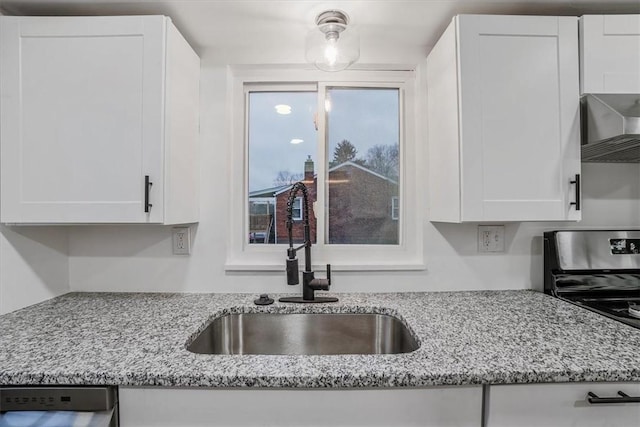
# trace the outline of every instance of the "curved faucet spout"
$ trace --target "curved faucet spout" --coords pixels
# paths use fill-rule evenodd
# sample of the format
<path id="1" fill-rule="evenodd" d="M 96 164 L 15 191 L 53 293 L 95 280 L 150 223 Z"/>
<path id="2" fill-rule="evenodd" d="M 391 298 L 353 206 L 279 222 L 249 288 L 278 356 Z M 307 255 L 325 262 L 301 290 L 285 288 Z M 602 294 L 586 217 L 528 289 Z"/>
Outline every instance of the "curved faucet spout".
<path id="1" fill-rule="evenodd" d="M 307 188 L 303 182 L 296 182 L 292 187 L 289 193 L 287 204 L 287 226 L 289 246 L 288 253 L 289 259 L 294 259 L 297 251 L 303 247 L 305 248 L 305 271 L 310 272 L 311 270 L 311 255 L 310 251 L 311 247 L 311 240 L 308 203 L 308 192 Z M 302 192 L 302 204 L 301 208 L 303 211 L 304 242 L 300 247 L 296 248 L 293 247 L 293 235 L 292 231 L 293 225 L 293 205 L 299 191 Z"/>
<path id="2" fill-rule="evenodd" d="M 280 298 L 280 302 L 334 302 L 339 299 L 333 297 L 317 298 L 313 295 L 316 290 L 328 291 L 331 283 L 331 272 L 330 265 L 327 264 L 327 279 L 316 279 L 311 268 L 312 264 L 311 259 L 311 238 L 308 201 L 308 190 L 304 183 L 300 182 L 296 182 L 292 187 L 289 193 L 289 197 L 287 203 L 287 217 L 286 221 L 289 245 L 287 252 L 286 270 L 287 280 L 288 285 L 297 285 L 299 281 L 298 261 L 296 255 L 297 251 L 303 248 L 305 249 L 305 267 L 303 273 L 303 297 L 292 297 Z M 296 249 L 293 244 L 293 235 L 292 231 L 294 223 L 293 218 L 293 204 L 299 192 L 302 192 L 302 216 L 304 231 L 304 243 Z"/>

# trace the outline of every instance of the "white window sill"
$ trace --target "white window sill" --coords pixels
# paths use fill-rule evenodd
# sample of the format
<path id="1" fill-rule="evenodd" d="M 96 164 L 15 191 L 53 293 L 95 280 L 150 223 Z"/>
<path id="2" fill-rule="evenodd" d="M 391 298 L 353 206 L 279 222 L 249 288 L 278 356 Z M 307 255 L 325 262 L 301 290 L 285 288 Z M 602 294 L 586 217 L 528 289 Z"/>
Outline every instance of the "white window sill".
<path id="1" fill-rule="evenodd" d="M 360 271 L 364 272 L 375 271 L 418 271 L 426 269 L 426 264 L 418 262 L 408 262 L 406 263 L 397 263 L 355 264 L 339 264 L 331 263 L 331 268 L 332 272 L 337 271 Z M 284 255 L 280 264 L 270 264 L 242 263 L 234 262 L 225 264 L 225 271 L 236 272 L 261 272 L 285 271 L 285 258 Z M 315 271 L 325 271 L 327 267 L 323 264 L 313 264 L 311 268 Z M 302 268 L 304 263 L 304 259 L 299 259 L 299 263 Z"/>

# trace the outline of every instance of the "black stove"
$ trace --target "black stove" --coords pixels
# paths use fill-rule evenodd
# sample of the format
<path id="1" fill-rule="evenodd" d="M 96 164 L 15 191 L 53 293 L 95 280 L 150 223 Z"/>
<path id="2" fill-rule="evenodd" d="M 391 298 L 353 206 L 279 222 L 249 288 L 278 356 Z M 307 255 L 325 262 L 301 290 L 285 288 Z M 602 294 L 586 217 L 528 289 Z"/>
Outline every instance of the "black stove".
<path id="1" fill-rule="evenodd" d="M 544 291 L 549 294 L 640 329 L 640 230 L 563 230 L 544 233 Z"/>

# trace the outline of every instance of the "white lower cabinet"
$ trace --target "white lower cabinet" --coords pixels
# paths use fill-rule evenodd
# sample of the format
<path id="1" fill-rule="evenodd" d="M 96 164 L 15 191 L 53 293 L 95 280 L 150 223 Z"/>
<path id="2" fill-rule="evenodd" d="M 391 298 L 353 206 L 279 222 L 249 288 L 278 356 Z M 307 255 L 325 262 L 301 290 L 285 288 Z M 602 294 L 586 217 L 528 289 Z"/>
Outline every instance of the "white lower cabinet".
<path id="1" fill-rule="evenodd" d="M 227 389 L 139 387 L 120 387 L 120 420 L 123 427 L 149 427 L 242 426 L 389 426 L 479 427 L 481 423 L 482 399 L 482 388 L 478 386 L 464 387 L 460 386 L 407 389 L 342 389 L 338 390 L 260 389 Z"/>
<path id="2" fill-rule="evenodd" d="M 488 387 L 489 391 L 486 401 L 486 427 L 548 427 L 552 426 L 609 427 L 640 427 L 640 403 L 606 403 L 592 404 L 587 401 L 589 391 L 601 398 L 620 398 L 619 391 L 631 396 L 640 396 L 640 383 L 566 383 L 558 384 L 497 385 Z"/>

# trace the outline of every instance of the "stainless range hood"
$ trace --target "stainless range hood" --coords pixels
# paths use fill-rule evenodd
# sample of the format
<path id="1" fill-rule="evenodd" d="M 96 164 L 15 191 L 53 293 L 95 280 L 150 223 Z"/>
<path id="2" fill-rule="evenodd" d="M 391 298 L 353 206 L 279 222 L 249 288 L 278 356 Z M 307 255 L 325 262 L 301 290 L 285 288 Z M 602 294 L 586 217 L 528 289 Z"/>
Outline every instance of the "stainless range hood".
<path id="1" fill-rule="evenodd" d="M 635 163 L 640 162 L 640 94 L 586 94 L 582 100 L 582 132 L 583 144 L 581 148 L 583 162 L 620 162 Z"/>

